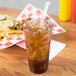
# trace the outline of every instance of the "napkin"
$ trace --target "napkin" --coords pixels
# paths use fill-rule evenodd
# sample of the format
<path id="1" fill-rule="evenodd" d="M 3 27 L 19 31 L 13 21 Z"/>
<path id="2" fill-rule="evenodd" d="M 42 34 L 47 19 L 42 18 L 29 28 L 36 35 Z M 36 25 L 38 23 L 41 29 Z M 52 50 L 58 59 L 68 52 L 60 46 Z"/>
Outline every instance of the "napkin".
<path id="1" fill-rule="evenodd" d="M 51 40 L 50 51 L 49 56 L 49 60 L 53 59 L 53 58 L 65 48 L 66 44 L 53 40 Z M 15 44 L 18 46 L 24 49 L 26 49 L 25 41 L 23 40 L 22 42 Z"/>

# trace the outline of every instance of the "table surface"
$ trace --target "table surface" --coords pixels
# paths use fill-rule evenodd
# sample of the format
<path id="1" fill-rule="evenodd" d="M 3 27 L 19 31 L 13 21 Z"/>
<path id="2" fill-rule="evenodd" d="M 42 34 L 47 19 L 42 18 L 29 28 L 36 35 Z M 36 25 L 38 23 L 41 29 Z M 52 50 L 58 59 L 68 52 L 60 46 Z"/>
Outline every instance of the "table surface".
<path id="1" fill-rule="evenodd" d="M 42 74 L 34 74 L 29 71 L 28 63 L 26 53 L 26 51 L 15 45 L 9 48 L 2 50 L 0 50 L 0 76 L 76 76 L 76 24 L 74 24 L 69 21 L 70 22 L 65 22 L 59 21 L 58 16 L 52 15 L 50 16 L 57 21 L 57 23 L 66 30 L 66 32 L 62 34 L 54 35 L 52 37 L 53 40 L 56 40 L 67 44 L 66 48 L 62 49 L 64 50 L 60 52 L 56 57 L 52 59 L 49 63 L 48 71 Z M 21 11 L 22 10 L 20 10 L 5 8 L 0 7 L 0 14 L 6 14 L 10 15 L 15 18 L 18 16 Z"/>

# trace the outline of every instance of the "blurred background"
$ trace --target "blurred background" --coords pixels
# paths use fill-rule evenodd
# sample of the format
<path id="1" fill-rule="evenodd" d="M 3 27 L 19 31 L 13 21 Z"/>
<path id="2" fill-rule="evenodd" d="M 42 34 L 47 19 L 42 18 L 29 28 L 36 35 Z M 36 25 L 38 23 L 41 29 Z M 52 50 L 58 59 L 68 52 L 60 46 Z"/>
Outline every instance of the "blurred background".
<path id="1" fill-rule="evenodd" d="M 59 11 L 59 0 L 0 0 L 0 7 L 3 7 L 17 9 L 24 9 L 25 7 L 28 3 L 32 3 L 34 5 L 38 8 L 39 8 L 43 9 L 44 7 L 45 2 L 47 1 L 51 1 L 52 2 L 49 8 L 48 13 L 49 14 L 51 14 L 58 15 Z"/>

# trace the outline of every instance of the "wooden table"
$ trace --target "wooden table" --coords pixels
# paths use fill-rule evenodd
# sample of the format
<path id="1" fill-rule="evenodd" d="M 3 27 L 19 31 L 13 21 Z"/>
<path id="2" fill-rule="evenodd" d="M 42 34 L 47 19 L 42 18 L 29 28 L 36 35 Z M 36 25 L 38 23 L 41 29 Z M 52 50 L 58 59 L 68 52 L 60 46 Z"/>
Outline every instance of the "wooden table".
<path id="1" fill-rule="evenodd" d="M 26 51 L 16 46 L 15 45 L 9 48 L 2 50 L 0 50 L 0 76 L 76 76 L 76 24 L 74 24 L 70 22 L 63 22 L 59 21 L 58 16 L 51 15 L 51 17 L 55 19 L 60 25 L 62 27 L 66 30 L 66 32 L 62 34 L 54 35 L 53 34 L 52 39 L 68 44 L 66 45 L 68 46 L 53 59 L 49 62 L 49 66 L 48 71 L 44 73 L 39 75 L 31 73 L 29 70 L 27 58 L 26 53 Z M 1 6 L 0 11 L 1 14 L 6 14 L 10 15 L 15 18 L 16 17 L 18 16 L 21 11 L 22 10 L 17 10 L 13 9 L 3 8 Z"/>

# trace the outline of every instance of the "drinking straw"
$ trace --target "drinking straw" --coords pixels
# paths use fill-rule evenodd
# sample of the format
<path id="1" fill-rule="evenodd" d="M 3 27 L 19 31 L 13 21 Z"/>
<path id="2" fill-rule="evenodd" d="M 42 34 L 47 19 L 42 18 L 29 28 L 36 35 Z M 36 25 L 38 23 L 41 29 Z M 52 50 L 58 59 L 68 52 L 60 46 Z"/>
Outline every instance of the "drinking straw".
<path id="1" fill-rule="evenodd" d="M 42 18 L 41 16 L 42 22 L 41 20 L 40 26 L 43 22 L 43 18 L 44 19 L 47 13 L 49 6 L 51 2 L 45 2 L 45 5 L 44 10 L 42 14 Z"/>

